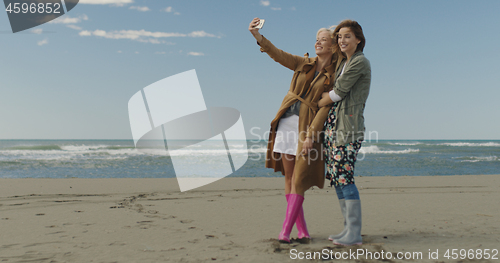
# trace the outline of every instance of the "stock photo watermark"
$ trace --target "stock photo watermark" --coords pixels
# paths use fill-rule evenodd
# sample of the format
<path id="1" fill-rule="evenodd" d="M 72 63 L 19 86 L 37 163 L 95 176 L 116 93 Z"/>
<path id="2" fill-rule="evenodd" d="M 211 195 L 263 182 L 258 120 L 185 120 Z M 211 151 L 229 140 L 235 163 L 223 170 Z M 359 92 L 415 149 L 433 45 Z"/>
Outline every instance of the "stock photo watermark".
<path id="1" fill-rule="evenodd" d="M 347 251 L 337 251 L 325 248 L 320 251 L 300 251 L 294 248 L 289 251 L 290 259 L 295 260 L 375 260 L 379 261 L 402 260 L 454 260 L 458 259 L 465 260 L 499 260 L 499 249 L 440 249 L 429 249 L 425 252 L 419 251 L 392 252 L 383 250 L 377 251 L 370 251 L 367 249 L 350 249 Z"/>
<path id="2" fill-rule="evenodd" d="M 5 10 L 7 13 L 13 34 L 28 29 L 29 29 L 53 20 L 63 15 L 73 9 L 78 4 L 79 0 L 8 0 L 4 0 Z"/>
<path id="3" fill-rule="evenodd" d="M 129 117 L 133 140 L 137 149 L 141 151 L 158 153 L 170 156 L 181 192 L 197 188 L 216 181 L 233 173 L 244 165 L 248 158 L 248 154 L 245 131 L 240 112 L 236 109 L 224 107 L 215 107 L 207 108 L 198 80 L 195 70 L 190 70 L 158 81 L 142 89 L 132 96 L 128 104 Z M 209 151 L 203 152 L 196 157 L 180 154 L 187 149 L 198 148 L 211 147 Z M 215 150 L 226 154 L 209 154 Z M 207 161 L 200 161 L 204 157 Z"/>
<path id="4" fill-rule="evenodd" d="M 250 127 L 250 133 L 254 139 L 248 140 L 253 143 L 249 148 L 249 152 L 257 152 L 262 148 L 257 142 L 267 141 L 271 132 L 268 130 L 263 131 L 260 127 Z M 336 136 L 347 136 L 344 138 L 350 138 L 354 141 L 363 139 L 361 140 L 368 142 L 379 142 L 379 135 L 378 131 L 370 131 L 359 135 L 355 136 L 351 134 L 344 135 L 340 133 Z M 309 162 L 315 161 L 319 158 L 324 158 L 323 154 L 325 151 L 325 146 L 321 143 L 318 150 L 314 148 L 310 150 L 309 154 L 316 157 L 308 158 Z M 313 136 L 315 142 L 320 142 L 322 142 L 322 139 L 325 135 L 324 131 L 321 131 Z M 301 131 L 298 135 L 290 136 L 285 136 L 285 137 L 299 140 L 299 144 L 303 142 L 299 139 L 306 136 L 300 136 L 308 133 L 305 131 Z M 248 158 L 253 161 L 261 161 L 266 156 L 260 155 L 254 155 Z M 358 154 L 356 160 L 360 161 L 364 160 L 366 154 L 362 149 Z M 286 156 L 284 157 L 280 155 L 280 158 L 287 158 Z M 271 154 L 269 157 L 274 158 Z"/>

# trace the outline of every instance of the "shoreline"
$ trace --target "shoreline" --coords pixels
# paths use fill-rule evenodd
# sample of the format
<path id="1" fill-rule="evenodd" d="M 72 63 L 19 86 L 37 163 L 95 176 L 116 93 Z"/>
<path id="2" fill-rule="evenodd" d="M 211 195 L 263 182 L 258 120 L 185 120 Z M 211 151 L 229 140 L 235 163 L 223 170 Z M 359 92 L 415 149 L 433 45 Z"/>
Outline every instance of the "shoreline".
<path id="1" fill-rule="evenodd" d="M 311 244 L 280 244 L 276 240 L 284 218 L 286 207 L 282 178 L 251 177 L 225 178 L 197 189 L 180 193 L 175 179 L 137 178 L 82 179 L 74 178 L 58 179 L 42 178 L 0 179 L 0 261 L 73 262 L 171 262 L 295 262 L 290 251 L 318 253 L 325 249 L 341 253 L 357 248 L 372 252 L 422 252 L 423 258 L 414 261 L 421 262 L 460 261 L 443 258 L 447 249 L 500 249 L 500 212 L 496 208 L 500 199 L 500 175 L 461 175 L 457 176 L 391 176 L 355 177 L 362 203 L 363 219 L 363 246 L 339 247 L 327 240 L 328 235 L 340 232 L 343 227 L 343 220 L 334 189 L 326 186 L 323 190 L 316 187 L 306 192 L 304 204 L 305 217 L 313 240 Z M 428 252 L 439 250 L 438 259 L 428 258 Z M 368 262 L 383 260 L 361 258 L 357 260 Z M 390 263 L 408 261 L 391 259 Z M 295 227 L 290 237 L 297 236 Z"/>

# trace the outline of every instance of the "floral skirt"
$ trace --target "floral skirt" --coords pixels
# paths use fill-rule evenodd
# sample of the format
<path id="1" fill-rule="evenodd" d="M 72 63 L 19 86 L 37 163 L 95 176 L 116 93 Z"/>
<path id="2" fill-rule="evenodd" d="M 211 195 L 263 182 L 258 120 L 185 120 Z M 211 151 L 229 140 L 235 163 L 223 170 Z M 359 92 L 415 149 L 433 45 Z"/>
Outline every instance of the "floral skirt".
<path id="1" fill-rule="evenodd" d="M 333 186 L 352 184 L 354 184 L 354 168 L 357 156 L 358 153 L 361 147 L 361 142 L 359 141 L 349 143 L 343 146 L 335 146 L 334 136 L 335 132 L 336 108 L 339 102 L 335 102 L 329 112 L 324 128 L 324 150 L 326 166 L 326 179 L 330 180 L 330 185 Z"/>

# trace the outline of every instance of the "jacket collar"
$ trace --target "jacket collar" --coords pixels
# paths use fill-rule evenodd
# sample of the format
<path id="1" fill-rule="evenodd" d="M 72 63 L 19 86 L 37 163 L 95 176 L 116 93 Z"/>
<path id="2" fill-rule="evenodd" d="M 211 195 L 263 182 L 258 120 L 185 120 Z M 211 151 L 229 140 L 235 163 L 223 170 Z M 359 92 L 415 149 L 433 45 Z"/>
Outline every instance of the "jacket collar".
<path id="1" fill-rule="evenodd" d="M 352 55 L 351 60 L 360 55 L 363 55 L 363 52 L 362 51 L 358 51 L 356 52 Z"/>
<path id="2" fill-rule="evenodd" d="M 313 67 L 314 69 L 317 61 L 317 57 L 313 58 L 315 59 L 310 59 L 310 61 L 309 62 L 304 64 L 302 68 L 303 70 L 303 72 L 304 70 L 307 74 Z"/>
<path id="3" fill-rule="evenodd" d="M 314 67 L 318 60 L 318 58 L 317 56 L 313 58 L 315 59 L 309 62 L 310 63 L 305 63 L 303 67 L 303 70 L 307 72 Z M 335 71 L 335 64 L 334 66 L 333 63 L 323 69 L 330 75 L 334 75 Z M 332 57 L 332 62 L 334 59 L 332 55 Z"/>
<path id="4" fill-rule="evenodd" d="M 335 66 L 332 62 L 330 65 L 323 69 L 327 72 L 327 73 L 329 76 L 333 76 L 335 73 L 335 68 L 336 64 Z"/>
<path id="5" fill-rule="evenodd" d="M 326 71 L 326 73 L 325 75 L 327 79 L 325 80 L 324 84 L 328 85 L 332 83 L 332 79 L 333 79 L 335 75 L 335 70 L 336 64 L 332 63 L 325 68 L 324 67 L 324 71 Z M 333 58 L 332 56 L 332 60 L 333 62 Z"/>
<path id="6" fill-rule="evenodd" d="M 326 85 L 329 85 L 331 82 L 332 78 L 335 74 L 335 67 L 337 66 L 332 63 L 323 69 L 323 71 L 327 71 L 325 75 L 327 79 L 325 82 Z M 314 69 L 318 60 L 318 59 L 317 55 L 315 58 L 308 63 L 304 64 L 303 69 L 306 73 L 310 71 L 313 67 Z M 334 59 L 333 54 L 332 56 L 332 62 Z"/>
<path id="7" fill-rule="evenodd" d="M 342 61 L 335 74 L 335 78 L 338 79 L 339 76 L 342 70 L 342 69 L 347 62 L 346 58 L 345 57 Z"/>

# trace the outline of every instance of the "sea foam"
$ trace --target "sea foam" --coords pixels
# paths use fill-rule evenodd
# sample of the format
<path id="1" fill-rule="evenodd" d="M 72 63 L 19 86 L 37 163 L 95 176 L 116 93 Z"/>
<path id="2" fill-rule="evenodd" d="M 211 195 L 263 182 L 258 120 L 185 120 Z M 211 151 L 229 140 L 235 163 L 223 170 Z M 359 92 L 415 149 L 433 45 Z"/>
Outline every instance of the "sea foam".
<path id="1" fill-rule="evenodd" d="M 414 153 L 419 152 L 419 149 L 415 149 L 395 150 L 381 150 L 378 146 L 374 145 L 369 145 L 371 146 L 365 146 L 361 147 L 360 152 L 360 153 L 367 154 L 403 154 Z"/>

